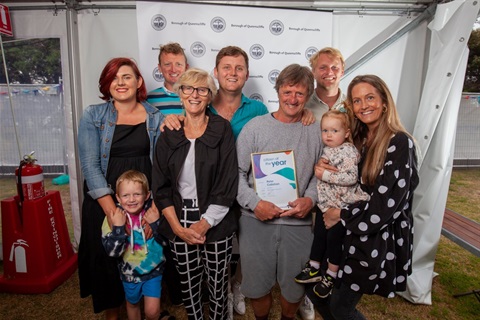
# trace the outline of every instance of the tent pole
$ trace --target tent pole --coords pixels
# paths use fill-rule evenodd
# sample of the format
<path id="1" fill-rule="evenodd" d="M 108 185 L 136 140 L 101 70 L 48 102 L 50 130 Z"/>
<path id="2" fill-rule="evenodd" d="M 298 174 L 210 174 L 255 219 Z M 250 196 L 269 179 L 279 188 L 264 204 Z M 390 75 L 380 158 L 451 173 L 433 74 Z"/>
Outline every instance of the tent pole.
<path id="1" fill-rule="evenodd" d="M 10 83 L 8 75 L 7 64 L 5 57 L 5 54 L 3 44 L 3 39 L 1 33 L 0 35 L 0 45 L 2 53 L 2 57 L 4 64 L 4 69 L 6 80 L 10 106 L 13 119 L 13 123 L 14 127 L 16 141 L 19 154 L 19 160 L 23 159 L 20 145 L 18 132 L 17 127 L 14 110 L 13 107 L 13 101 L 11 92 Z"/>
<path id="2" fill-rule="evenodd" d="M 74 146 L 78 146 L 78 141 L 77 136 L 79 121 L 83 111 L 82 105 L 81 88 L 81 75 L 79 53 L 78 17 L 77 12 L 71 3 L 67 3 L 68 8 L 66 12 L 67 37 L 68 47 L 69 72 L 70 88 L 70 98 L 72 114 L 72 126 L 74 131 L 73 136 Z M 79 203 L 83 203 L 83 178 L 80 164 L 78 156 L 75 156 L 76 181 L 78 193 L 78 199 Z M 80 229 L 74 227 L 74 235 L 75 239 L 79 244 L 80 234 Z"/>

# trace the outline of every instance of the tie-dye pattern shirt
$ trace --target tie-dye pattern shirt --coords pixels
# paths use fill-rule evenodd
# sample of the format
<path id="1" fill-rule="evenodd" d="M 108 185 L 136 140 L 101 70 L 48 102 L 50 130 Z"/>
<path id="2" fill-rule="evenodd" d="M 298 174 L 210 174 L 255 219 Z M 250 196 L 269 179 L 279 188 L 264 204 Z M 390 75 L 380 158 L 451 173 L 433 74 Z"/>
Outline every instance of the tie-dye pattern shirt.
<path id="1" fill-rule="evenodd" d="M 127 213 L 128 222 L 131 226 L 131 234 L 127 235 L 125 226 L 115 226 L 111 229 L 106 218 L 105 219 L 102 226 L 102 242 L 106 251 L 109 256 L 120 258 L 118 264 L 119 269 L 122 281 L 137 283 L 151 279 L 162 274 L 164 265 L 165 258 L 163 253 L 162 240 L 160 236 L 157 232 L 159 220 L 149 225 L 153 231 L 153 237 L 149 239 L 145 239 L 141 223 L 141 218 L 144 212 L 139 215 L 130 215 Z"/>

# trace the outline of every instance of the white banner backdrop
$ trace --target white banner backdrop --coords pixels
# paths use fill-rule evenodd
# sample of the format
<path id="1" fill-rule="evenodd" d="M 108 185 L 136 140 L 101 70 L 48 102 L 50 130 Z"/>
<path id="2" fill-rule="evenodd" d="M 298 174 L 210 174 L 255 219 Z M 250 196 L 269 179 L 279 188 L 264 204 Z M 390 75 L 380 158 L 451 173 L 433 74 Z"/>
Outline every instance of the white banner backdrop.
<path id="1" fill-rule="evenodd" d="M 155 3 L 138 1 L 137 6 L 137 19 L 139 39 L 140 57 L 139 65 L 149 91 L 163 85 L 163 76 L 157 71 L 159 46 L 171 42 L 178 42 L 184 48 L 190 66 L 205 69 L 213 75 L 216 55 L 221 48 L 230 45 L 239 46 L 249 54 L 250 76 L 244 88 L 244 95 L 262 101 L 272 112 L 278 108 L 278 97 L 273 87 L 277 76 L 283 68 L 292 63 L 308 66 L 310 56 L 324 46 L 331 46 L 332 38 L 332 13 L 327 12 L 299 10 L 200 4 Z"/>

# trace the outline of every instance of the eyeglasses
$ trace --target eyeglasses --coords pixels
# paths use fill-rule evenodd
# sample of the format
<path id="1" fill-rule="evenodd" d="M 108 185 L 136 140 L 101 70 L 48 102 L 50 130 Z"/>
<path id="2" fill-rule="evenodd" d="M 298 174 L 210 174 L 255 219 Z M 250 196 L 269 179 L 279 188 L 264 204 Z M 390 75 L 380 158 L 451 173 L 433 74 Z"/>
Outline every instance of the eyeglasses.
<path id="1" fill-rule="evenodd" d="M 197 91 L 198 95 L 204 97 L 208 95 L 211 91 L 209 88 L 205 87 L 200 87 L 196 88 L 191 86 L 183 86 L 183 85 L 179 87 L 183 93 L 187 95 L 189 95 L 193 94 L 194 91 Z"/>

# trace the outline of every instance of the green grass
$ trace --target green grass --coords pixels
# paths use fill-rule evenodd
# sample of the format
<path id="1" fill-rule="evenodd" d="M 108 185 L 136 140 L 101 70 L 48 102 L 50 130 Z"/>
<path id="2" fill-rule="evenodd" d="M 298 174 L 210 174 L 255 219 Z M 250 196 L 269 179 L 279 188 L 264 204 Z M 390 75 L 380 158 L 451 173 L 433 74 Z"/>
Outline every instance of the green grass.
<path id="1" fill-rule="evenodd" d="M 447 203 L 447 208 L 457 212 L 471 219 L 480 223 L 480 169 L 459 169 L 452 172 Z"/>

